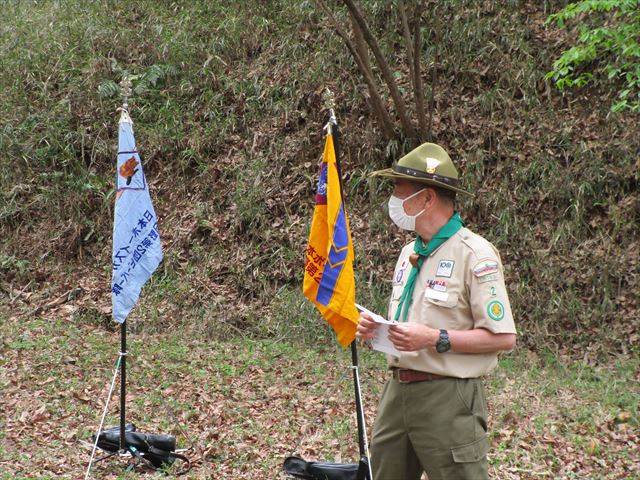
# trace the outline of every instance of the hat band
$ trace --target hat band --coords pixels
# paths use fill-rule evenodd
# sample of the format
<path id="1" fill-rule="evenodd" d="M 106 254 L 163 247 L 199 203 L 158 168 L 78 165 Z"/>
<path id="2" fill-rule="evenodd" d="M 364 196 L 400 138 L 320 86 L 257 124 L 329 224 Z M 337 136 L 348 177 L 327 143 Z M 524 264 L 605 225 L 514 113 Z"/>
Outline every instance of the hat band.
<path id="1" fill-rule="evenodd" d="M 427 173 L 401 166 L 397 164 L 393 166 L 393 170 L 398 173 L 403 174 L 414 177 L 428 179 L 443 183 L 450 186 L 454 187 L 458 187 L 459 181 L 455 178 L 443 176 L 436 174 Z"/>

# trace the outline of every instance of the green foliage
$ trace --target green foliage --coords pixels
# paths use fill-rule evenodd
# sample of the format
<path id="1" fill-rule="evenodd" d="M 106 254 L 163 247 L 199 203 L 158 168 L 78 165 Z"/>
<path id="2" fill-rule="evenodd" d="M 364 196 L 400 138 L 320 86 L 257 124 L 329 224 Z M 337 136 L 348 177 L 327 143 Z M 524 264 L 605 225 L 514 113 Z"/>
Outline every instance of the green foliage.
<path id="1" fill-rule="evenodd" d="M 145 69 L 141 74 L 131 74 L 121 67 L 115 59 L 112 59 L 111 66 L 113 72 L 118 75 L 124 78 L 126 76 L 134 85 L 132 92 L 135 96 L 144 96 L 148 91 L 160 86 L 172 76 L 177 76 L 178 72 L 178 68 L 173 65 L 161 64 L 154 64 Z M 121 93 L 120 87 L 114 80 L 104 80 L 98 87 L 98 93 L 103 98 L 118 98 Z"/>
<path id="2" fill-rule="evenodd" d="M 27 269 L 29 265 L 29 261 L 24 259 L 18 259 L 13 256 L 7 255 L 0 253 L 0 271 L 5 270 L 16 270 L 21 273 L 24 273 Z"/>
<path id="3" fill-rule="evenodd" d="M 244 232 L 259 228 L 264 221 L 265 217 L 266 209 L 263 174 L 266 171 L 264 159 L 258 157 L 250 160 L 235 172 L 233 200 L 238 209 L 238 215 L 237 219 L 239 223 L 238 227 L 240 231 Z"/>
<path id="4" fill-rule="evenodd" d="M 559 12 L 550 16 L 547 22 L 554 22 L 561 28 L 566 28 L 568 20 L 578 22 L 578 44 L 563 52 L 553 64 L 553 69 L 545 75 L 545 79 L 552 79 L 559 90 L 577 87 L 582 87 L 601 78 L 621 84 L 617 100 L 610 109 L 615 112 L 626 110 L 640 113 L 640 0 L 583 0 L 568 5 Z"/>

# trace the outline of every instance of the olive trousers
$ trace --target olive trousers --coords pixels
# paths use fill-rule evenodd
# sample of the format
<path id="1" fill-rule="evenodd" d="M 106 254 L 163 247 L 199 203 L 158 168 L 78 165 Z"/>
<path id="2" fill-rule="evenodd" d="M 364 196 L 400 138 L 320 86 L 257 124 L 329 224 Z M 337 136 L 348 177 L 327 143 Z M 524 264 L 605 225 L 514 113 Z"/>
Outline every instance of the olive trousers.
<path id="1" fill-rule="evenodd" d="M 482 379 L 461 379 L 450 378 L 412 383 L 402 383 L 395 379 L 390 379 L 385 386 L 380 402 L 371 441 L 371 458 L 374 480 L 419 480 L 424 470 L 430 480 L 488 480 L 486 455 L 488 451 L 486 399 Z"/>

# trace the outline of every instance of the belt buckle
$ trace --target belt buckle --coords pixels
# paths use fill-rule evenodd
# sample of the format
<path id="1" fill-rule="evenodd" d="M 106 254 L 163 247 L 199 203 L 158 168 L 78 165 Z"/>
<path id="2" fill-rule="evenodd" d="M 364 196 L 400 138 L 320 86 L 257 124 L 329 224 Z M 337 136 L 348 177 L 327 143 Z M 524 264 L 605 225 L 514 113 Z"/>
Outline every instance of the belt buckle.
<path id="1" fill-rule="evenodd" d="M 401 375 L 403 371 L 407 371 L 408 370 L 397 368 L 399 369 L 394 370 L 394 375 L 399 383 L 402 384 L 406 384 L 411 383 L 411 380 L 403 380 Z"/>

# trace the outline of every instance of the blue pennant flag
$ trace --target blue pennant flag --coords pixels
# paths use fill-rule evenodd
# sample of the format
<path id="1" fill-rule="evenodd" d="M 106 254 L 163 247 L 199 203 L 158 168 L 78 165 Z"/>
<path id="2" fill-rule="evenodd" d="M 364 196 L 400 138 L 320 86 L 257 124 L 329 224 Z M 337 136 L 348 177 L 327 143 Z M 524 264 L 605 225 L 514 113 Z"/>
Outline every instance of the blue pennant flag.
<path id="1" fill-rule="evenodd" d="M 127 112 L 123 111 L 120 119 L 117 164 L 116 196 L 114 218 L 112 268 L 112 310 L 114 320 L 120 323 L 124 322 L 138 299 L 141 289 L 163 258 L 156 215 L 151 200 L 140 157 L 137 151 L 132 126 L 132 121 Z"/>

